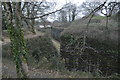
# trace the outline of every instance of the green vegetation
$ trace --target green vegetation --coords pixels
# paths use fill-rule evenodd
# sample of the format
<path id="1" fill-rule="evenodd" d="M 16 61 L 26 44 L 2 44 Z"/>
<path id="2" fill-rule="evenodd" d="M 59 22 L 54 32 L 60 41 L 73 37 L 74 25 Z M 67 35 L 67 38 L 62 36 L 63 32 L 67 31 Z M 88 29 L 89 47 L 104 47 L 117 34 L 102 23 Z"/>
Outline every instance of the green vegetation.
<path id="1" fill-rule="evenodd" d="M 107 18 L 104 16 L 93 16 L 92 20 L 93 19 L 100 19 L 101 20 Z"/>
<path id="2" fill-rule="evenodd" d="M 56 55 L 57 55 L 57 51 L 55 47 L 54 47 L 52 42 L 50 38 L 46 36 L 36 36 L 38 37 L 30 38 L 25 40 L 26 42 L 29 54 L 27 55 L 28 57 L 31 56 L 37 61 L 37 60 L 40 61 L 42 61 L 37 59 L 40 59 L 45 56 L 47 59 L 48 59 L 53 56 Z M 4 45 L 3 46 L 3 57 L 6 58 L 13 60 L 11 59 L 12 57 L 12 53 L 10 51 L 10 44 L 9 43 Z M 28 61 L 32 59 L 30 57 Z M 8 52 L 9 54 L 10 55 L 7 54 Z"/>

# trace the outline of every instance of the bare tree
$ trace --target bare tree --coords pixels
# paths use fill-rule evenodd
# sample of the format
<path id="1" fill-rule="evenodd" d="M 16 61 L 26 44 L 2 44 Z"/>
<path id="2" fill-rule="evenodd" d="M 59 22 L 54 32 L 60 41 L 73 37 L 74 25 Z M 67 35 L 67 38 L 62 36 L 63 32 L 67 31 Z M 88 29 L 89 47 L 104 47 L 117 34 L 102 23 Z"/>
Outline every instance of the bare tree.
<path id="1" fill-rule="evenodd" d="M 66 8 L 68 16 L 70 16 L 68 18 L 69 22 L 72 21 L 74 21 L 78 13 L 76 4 L 72 4 L 71 2 L 65 5 L 68 7 Z"/>
<path id="2" fill-rule="evenodd" d="M 45 0 L 44 1 L 38 2 L 25 2 L 24 7 L 22 13 L 23 11 L 23 16 L 27 17 L 31 17 L 31 18 L 39 16 L 46 14 L 46 12 L 49 12 L 52 8 L 53 7 L 55 6 L 54 3 L 50 2 L 48 2 Z M 35 33 L 34 29 L 35 23 L 36 22 L 35 19 L 28 19 L 24 18 L 24 20 L 28 26 L 31 32 L 32 31 L 34 33 Z M 48 16 L 47 15 L 43 17 L 36 20 L 43 21 L 46 19 L 47 19 Z"/>
<path id="3" fill-rule="evenodd" d="M 79 12 L 78 13 L 78 9 L 77 5 L 70 2 L 62 6 L 65 8 L 57 14 L 59 16 L 58 19 L 63 22 L 70 22 L 75 20 L 77 15 Z"/>
<path id="4" fill-rule="evenodd" d="M 101 2 L 99 1 L 95 1 L 91 2 L 93 1 L 89 2 L 91 1 L 85 1 L 87 2 L 83 2 L 81 6 L 83 14 L 85 15 L 89 15 L 93 10 L 101 4 Z M 98 15 L 98 13 L 95 14 Z"/>
<path id="5" fill-rule="evenodd" d="M 63 22 L 63 23 L 67 22 L 67 12 L 64 10 L 62 10 L 58 13 L 60 14 L 59 17 L 59 21 Z"/>
<path id="6" fill-rule="evenodd" d="M 5 16 L 4 14 L 5 18 L 4 18 L 6 22 L 7 30 L 9 34 L 11 42 L 11 48 L 14 58 L 14 59 L 16 66 L 17 73 L 19 78 L 27 77 L 26 70 L 24 68 L 23 62 L 26 66 L 27 64 L 27 56 L 28 52 L 25 41 L 24 36 L 24 34 L 21 28 L 23 27 L 23 25 L 22 21 L 25 21 L 27 24 L 28 25 L 32 26 L 33 31 L 34 29 L 35 18 L 36 19 L 43 18 L 41 17 L 47 16 L 54 13 L 59 11 L 63 9 L 62 7 L 61 9 L 50 12 L 40 12 L 40 10 L 44 9 L 48 8 L 50 6 L 47 6 L 43 5 L 42 9 L 41 8 L 40 4 L 44 3 L 42 2 L 38 3 L 34 2 L 36 3 L 30 2 L 26 2 L 22 3 L 25 5 L 22 6 L 21 2 L 15 2 L 12 1 L 8 2 L 2 2 L 2 6 L 3 6 L 2 10 L 4 10 Z"/>

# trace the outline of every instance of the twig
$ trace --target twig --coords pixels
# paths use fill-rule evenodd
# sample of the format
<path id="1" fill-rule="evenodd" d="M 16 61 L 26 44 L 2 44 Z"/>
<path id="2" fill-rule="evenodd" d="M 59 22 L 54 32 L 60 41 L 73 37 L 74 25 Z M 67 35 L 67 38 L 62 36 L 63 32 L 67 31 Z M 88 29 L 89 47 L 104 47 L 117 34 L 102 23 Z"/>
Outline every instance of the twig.
<path id="1" fill-rule="evenodd" d="M 88 17 L 91 16 L 87 24 L 84 35 L 83 36 L 83 46 L 80 51 L 82 53 L 85 47 L 87 35 L 88 27 L 90 22 L 94 15 L 94 13 L 98 11 L 103 8 L 104 5 L 106 4 L 107 0 L 105 2 L 93 10 L 88 16 Z"/>
<path id="2" fill-rule="evenodd" d="M 55 13 L 62 10 L 63 8 L 60 9 L 49 13 L 36 17 L 33 17 L 29 18 L 31 17 L 26 17 L 22 16 L 20 17 L 27 19 L 34 19 L 41 18 L 45 16 L 47 16 L 51 14 Z"/>

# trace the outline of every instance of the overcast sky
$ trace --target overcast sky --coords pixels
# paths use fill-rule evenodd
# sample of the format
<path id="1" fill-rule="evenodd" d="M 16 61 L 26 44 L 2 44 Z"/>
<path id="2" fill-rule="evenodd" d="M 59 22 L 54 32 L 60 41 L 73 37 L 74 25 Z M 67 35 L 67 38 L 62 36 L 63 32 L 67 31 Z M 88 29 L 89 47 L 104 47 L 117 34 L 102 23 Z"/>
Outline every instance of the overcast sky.
<path id="1" fill-rule="evenodd" d="M 107 0 L 46 0 L 47 1 L 53 2 L 54 1 L 57 3 L 57 7 L 56 5 L 55 9 L 59 9 L 65 4 L 71 2 L 77 4 L 77 6 L 80 6 L 83 2 L 88 1 L 99 1 L 103 3 L 103 2 Z M 109 0 L 106 2 L 115 1 L 120 2 L 120 0 Z M 80 17 L 85 16 L 81 13 L 77 16 Z M 50 18 L 49 20 L 51 20 Z"/>
<path id="2" fill-rule="evenodd" d="M 82 4 L 85 0 L 45 0 L 51 2 L 56 2 L 57 7 L 56 5 L 55 9 L 59 9 L 60 8 L 65 4 L 70 2 L 74 3 L 78 5 Z"/>
<path id="3" fill-rule="evenodd" d="M 107 0 L 47 0 L 45 1 L 52 2 L 56 2 L 56 6 L 55 6 L 53 10 L 52 8 L 53 12 L 55 10 L 61 9 L 61 6 L 62 8 L 64 4 L 69 3 L 69 2 L 74 3 L 78 6 L 80 6 L 83 2 L 88 1 L 99 1 L 103 3 L 103 2 Z M 120 0 L 108 0 L 107 2 L 113 1 L 117 1 L 120 2 Z M 77 16 L 80 17 L 85 16 L 81 13 Z M 41 0 L 30 0 L 33 1 L 43 1 Z M 54 21 L 50 18 L 49 16 L 49 20 L 52 21 Z M 22 0 L 25 1 L 30 1 L 28 0 Z M 18 0 L 14 0 L 16 1 Z"/>
<path id="4" fill-rule="evenodd" d="M 55 1 L 56 2 L 56 6 L 55 9 L 61 9 L 59 8 L 63 7 L 64 4 L 71 2 L 77 4 L 79 6 L 84 2 L 87 0 L 45 0 L 48 1 L 52 2 Z M 53 20 L 49 17 L 48 19 L 51 21 Z M 81 13 L 81 18 L 83 16 Z"/>

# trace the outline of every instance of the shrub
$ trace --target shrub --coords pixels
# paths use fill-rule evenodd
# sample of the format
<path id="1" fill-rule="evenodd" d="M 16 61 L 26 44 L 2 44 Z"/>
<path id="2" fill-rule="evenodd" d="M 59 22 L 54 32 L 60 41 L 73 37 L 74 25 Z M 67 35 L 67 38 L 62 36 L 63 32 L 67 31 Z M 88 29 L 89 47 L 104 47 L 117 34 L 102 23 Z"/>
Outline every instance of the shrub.
<path id="1" fill-rule="evenodd" d="M 61 36 L 61 53 L 62 59 L 63 57 L 66 61 L 65 60 L 65 65 L 67 68 L 67 69 L 71 71 L 72 69 L 76 69 L 76 70 L 92 72 L 93 75 L 106 75 L 104 74 L 111 75 L 113 73 L 117 73 L 118 68 L 117 64 L 118 66 L 118 60 L 117 62 L 118 56 L 118 49 L 117 45 L 112 44 L 107 42 L 106 41 L 102 42 L 98 40 L 93 38 L 89 38 L 89 37 L 87 38 L 86 43 L 87 44 L 85 50 L 84 51 L 82 55 L 81 52 L 81 48 L 83 39 L 82 38 L 77 36 L 78 37 L 69 34 L 65 34 Z M 90 47 L 92 48 L 89 48 Z"/>
<path id="2" fill-rule="evenodd" d="M 28 64 L 34 67 L 37 62 L 41 61 L 42 57 L 46 57 L 48 60 L 55 55 L 57 55 L 57 51 L 55 47 L 53 45 L 51 39 L 47 36 L 36 36 L 38 37 L 29 38 L 31 39 L 26 39 L 27 47 L 29 52 L 28 57 Z M 11 60 L 13 60 L 13 58 L 10 47 L 10 43 L 3 45 L 3 53 L 2 51 L 3 55 L 2 54 L 3 58 L 7 58 Z"/>

